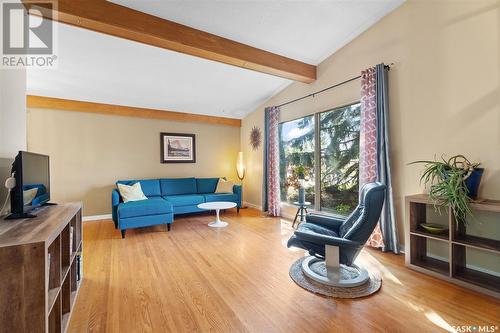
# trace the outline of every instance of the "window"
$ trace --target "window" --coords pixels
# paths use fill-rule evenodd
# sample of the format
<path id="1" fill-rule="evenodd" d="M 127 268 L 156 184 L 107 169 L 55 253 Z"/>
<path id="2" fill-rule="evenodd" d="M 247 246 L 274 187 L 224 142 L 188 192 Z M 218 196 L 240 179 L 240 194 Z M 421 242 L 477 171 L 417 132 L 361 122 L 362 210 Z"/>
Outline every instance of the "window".
<path id="1" fill-rule="evenodd" d="M 280 154 L 280 189 L 282 202 L 292 203 L 298 201 L 298 186 L 299 188 L 298 172 L 303 170 L 305 177 L 306 201 L 311 202 L 314 206 L 315 198 L 314 168 L 315 166 L 314 156 L 315 152 L 314 121 L 314 116 L 309 116 L 302 118 L 282 123 L 279 126 L 279 138 L 280 142 L 279 146 Z"/>
<path id="2" fill-rule="evenodd" d="M 357 206 L 358 200 L 359 174 L 360 103 L 355 104 L 325 112 L 319 114 L 320 124 L 320 154 L 321 162 L 320 166 L 321 182 L 321 192 L 320 208 L 321 210 L 341 215 L 347 215 Z"/>
<path id="3" fill-rule="evenodd" d="M 305 172 L 306 201 L 310 201 L 315 209 L 339 215 L 348 215 L 356 206 L 358 202 L 359 172 L 359 153 L 360 103 L 350 105 L 279 124 L 280 156 L 280 189 L 282 202 L 292 203 L 298 200 L 298 173 Z M 315 175 L 319 175 L 316 180 Z"/>

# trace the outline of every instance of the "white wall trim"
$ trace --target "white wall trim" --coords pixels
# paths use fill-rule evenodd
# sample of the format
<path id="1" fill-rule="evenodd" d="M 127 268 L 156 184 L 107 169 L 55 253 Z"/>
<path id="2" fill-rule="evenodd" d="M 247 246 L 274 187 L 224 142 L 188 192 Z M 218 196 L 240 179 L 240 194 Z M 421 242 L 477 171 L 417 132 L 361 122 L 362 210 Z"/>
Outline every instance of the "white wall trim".
<path id="1" fill-rule="evenodd" d="M 112 219 L 112 214 L 103 214 L 105 215 L 101 215 L 85 216 L 83 217 L 83 221 L 85 222 L 90 221 L 94 221 L 103 220 Z"/>
<path id="2" fill-rule="evenodd" d="M 262 206 L 258 205 L 243 201 L 242 203 L 244 207 L 245 206 L 252 208 L 257 209 L 261 211 L 262 211 Z"/>
<path id="3" fill-rule="evenodd" d="M 294 213 L 292 214 L 287 213 L 286 210 L 282 209 L 281 211 L 280 217 L 293 221 L 295 215 Z M 248 202 L 243 201 L 242 203 L 244 207 L 245 206 L 256 209 L 262 211 L 262 206 L 258 205 Z M 294 208 L 295 206 L 287 204 L 285 204 L 285 207 L 289 207 Z M 284 205 L 283 202 L 282 204 L 281 202 L 281 206 L 283 209 Z"/>

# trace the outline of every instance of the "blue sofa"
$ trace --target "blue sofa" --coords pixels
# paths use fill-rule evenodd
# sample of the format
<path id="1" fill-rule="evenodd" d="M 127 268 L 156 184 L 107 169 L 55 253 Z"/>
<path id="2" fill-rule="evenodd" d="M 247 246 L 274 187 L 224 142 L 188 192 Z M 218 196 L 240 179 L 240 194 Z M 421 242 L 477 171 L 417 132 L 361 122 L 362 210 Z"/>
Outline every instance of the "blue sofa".
<path id="1" fill-rule="evenodd" d="M 127 229 L 163 224 L 167 224 L 167 228 L 169 231 L 173 221 L 174 215 L 188 213 L 203 211 L 196 206 L 201 203 L 219 201 L 227 201 L 236 203 L 238 213 L 241 206 L 241 185 L 234 185 L 233 189 L 233 193 L 214 193 L 216 189 L 219 178 L 170 178 L 168 179 L 126 180 L 117 181 L 116 184 L 132 185 L 139 181 L 144 194 L 148 198 L 147 200 L 135 201 L 124 203 L 117 189 L 113 189 L 111 197 L 112 201 L 112 217 L 116 228 L 120 229 L 122 234 L 122 238 L 125 238 L 125 233 Z"/>

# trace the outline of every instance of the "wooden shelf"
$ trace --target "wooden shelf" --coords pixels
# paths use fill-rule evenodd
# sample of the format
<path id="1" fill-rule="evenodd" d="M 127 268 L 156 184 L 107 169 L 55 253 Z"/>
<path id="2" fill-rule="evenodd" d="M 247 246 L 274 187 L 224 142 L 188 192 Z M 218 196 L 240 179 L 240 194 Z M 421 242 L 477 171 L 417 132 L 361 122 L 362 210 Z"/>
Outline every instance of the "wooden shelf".
<path id="1" fill-rule="evenodd" d="M 34 218 L 9 221 L 0 218 L 0 262 L 8 265 L 9 269 L 0 275 L 0 312 L 5 313 L 11 313 L 1 323 L 2 331 L 11 332 L 67 332 L 71 315 L 81 282 L 76 283 L 76 258 L 79 253 L 75 251 L 82 248 L 83 231 L 82 226 L 82 203 L 74 203 L 45 207 L 37 211 L 38 216 Z M 73 245 L 70 239 L 70 230 L 73 226 Z M 9 290 L 7 297 L 1 290 Z M 18 305 L 14 309 L 12 306 L 13 301 Z"/>
<path id="2" fill-rule="evenodd" d="M 448 276 L 449 274 L 450 265 L 449 262 L 433 258 L 428 256 L 427 251 L 428 244 L 427 244 L 429 240 L 433 241 L 448 242 L 442 239 L 437 239 L 417 234 L 411 233 L 410 237 L 410 241 L 412 245 L 412 249 L 410 252 L 411 257 L 409 257 L 408 263 L 434 272 Z"/>
<path id="3" fill-rule="evenodd" d="M 75 301 L 79 290 L 75 291 L 72 291 L 70 297 L 71 303 L 72 308 L 73 306 Z"/>
<path id="4" fill-rule="evenodd" d="M 80 290 L 81 281 L 77 281 L 77 288 L 76 290 L 71 292 L 71 307 L 73 308 L 75 302 Z"/>
<path id="5" fill-rule="evenodd" d="M 64 266 L 66 267 L 62 267 L 62 280 L 65 280 L 68 273 L 70 269 L 70 266 Z"/>
<path id="6" fill-rule="evenodd" d="M 78 252 L 77 251 L 73 251 L 70 258 L 70 265 L 71 265 L 76 256 Z"/>
<path id="7" fill-rule="evenodd" d="M 410 232 L 411 234 L 420 236 L 433 239 L 440 241 L 449 241 L 449 235 L 448 233 L 444 234 L 433 234 L 426 231 L 422 229 L 418 228 L 417 230 Z"/>
<path id="8" fill-rule="evenodd" d="M 48 290 L 48 311 L 49 313 L 52 309 L 57 299 L 57 297 L 60 291 L 60 287 L 56 287 L 58 288 L 53 288 Z"/>
<path id="9" fill-rule="evenodd" d="M 466 226 L 456 223 L 452 210 L 448 207 L 442 209 L 447 210 L 447 217 L 448 229 L 446 233 L 440 234 L 432 234 L 421 228 L 420 224 L 429 221 L 433 222 L 437 218 L 427 216 L 430 211 L 428 205 L 434 206 L 426 194 L 406 196 L 406 216 L 410 231 L 405 234 L 406 254 L 405 262 L 409 267 L 441 278 L 459 285 L 464 286 L 495 297 L 500 298 L 500 277 L 485 271 L 474 270 L 467 253 L 468 248 L 479 250 L 479 256 L 500 255 L 500 240 L 491 239 L 467 234 Z M 495 213 L 500 213 L 500 201 L 482 200 L 471 204 L 472 210 L 484 211 Z M 440 250 L 446 251 L 447 261 L 437 259 L 428 253 L 428 241 L 440 241 L 440 247 L 448 247 Z M 442 218 L 438 218 L 439 223 L 443 224 Z M 500 221 L 500 214 L 497 220 Z"/>
<path id="10" fill-rule="evenodd" d="M 60 297 L 58 296 L 54 305 L 52 309 L 47 315 L 48 332 L 50 333 L 54 332 L 56 333 L 61 332 L 61 304 Z"/>
<path id="11" fill-rule="evenodd" d="M 77 249 L 73 251 L 70 258 L 70 265 L 72 264 L 75 258 L 78 254 L 79 252 L 80 254 L 81 250 L 82 241 L 80 241 L 80 242 L 76 248 Z"/>
<path id="12" fill-rule="evenodd" d="M 487 200 L 489 199 L 482 200 L 480 199 L 470 204 L 472 210 L 488 211 L 493 212 L 500 213 L 500 201 L 498 200 Z"/>
<path id="13" fill-rule="evenodd" d="M 444 261 L 433 258 L 427 257 L 423 258 L 422 258 L 415 260 L 417 261 L 412 262 L 412 264 L 438 273 L 448 276 L 449 274 L 449 262 Z"/>
<path id="14" fill-rule="evenodd" d="M 70 313 L 67 313 L 62 315 L 61 323 L 62 331 L 65 332 L 66 332 L 69 324 L 70 317 Z"/>
<path id="15" fill-rule="evenodd" d="M 453 243 L 475 248 L 481 250 L 486 250 L 494 252 L 500 254 L 500 241 L 492 239 L 470 235 L 465 234 L 467 235 L 455 236 Z"/>
<path id="16" fill-rule="evenodd" d="M 454 277 L 463 281 L 477 285 L 487 289 L 489 289 L 495 292 L 500 293 L 500 277 L 482 272 L 468 268 L 463 268 L 456 271 Z"/>

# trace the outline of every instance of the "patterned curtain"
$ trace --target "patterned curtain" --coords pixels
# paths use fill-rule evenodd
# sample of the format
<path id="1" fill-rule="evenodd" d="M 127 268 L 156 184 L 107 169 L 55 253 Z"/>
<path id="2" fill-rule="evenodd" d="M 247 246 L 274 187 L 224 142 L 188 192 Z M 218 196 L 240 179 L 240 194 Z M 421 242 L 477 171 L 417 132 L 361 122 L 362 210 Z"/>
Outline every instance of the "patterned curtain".
<path id="1" fill-rule="evenodd" d="M 366 245 L 380 248 L 384 251 L 391 251 L 395 253 L 399 253 L 398 235 L 395 220 L 392 187 L 389 134 L 389 126 L 388 115 L 389 111 L 388 94 L 388 70 L 383 63 L 362 72 L 361 79 L 361 119 L 360 142 L 360 186 L 370 182 L 378 181 L 386 184 L 386 197 L 379 222 Z"/>
<path id="2" fill-rule="evenodd" d="M 377 112 L 376 85 L 376 72 L 375 68 L 370 68 L 361 72 L 361 113 L 360 136 L 360 141 L 359 184 L 360 188 L 367 183 L 373 182 L 377 181 Z M 381 248 L 385 247 L 379 223 L 368 240 L 367 245 L 374 247 Z"/>
<path id="3" fill-rule="evenodd" d="M 264 163 L 263 206 L 263 210 L 268 212 L 269 215 L 274 216 L 280 216 L 280 198 L 279 175 L 279 142 L 278 129 L 280 113 L 280 109 L 277 107 L 269 107 L 265 109 L 265 138 L 264 157 L 263 161 Z"/>

